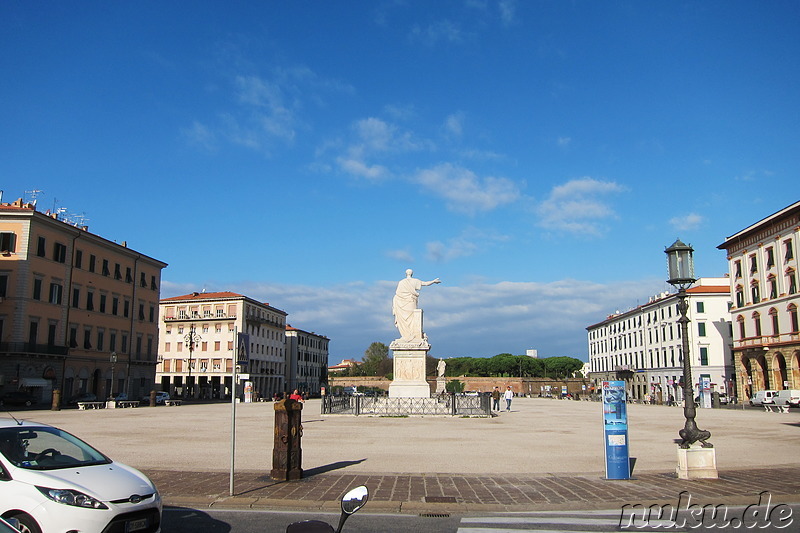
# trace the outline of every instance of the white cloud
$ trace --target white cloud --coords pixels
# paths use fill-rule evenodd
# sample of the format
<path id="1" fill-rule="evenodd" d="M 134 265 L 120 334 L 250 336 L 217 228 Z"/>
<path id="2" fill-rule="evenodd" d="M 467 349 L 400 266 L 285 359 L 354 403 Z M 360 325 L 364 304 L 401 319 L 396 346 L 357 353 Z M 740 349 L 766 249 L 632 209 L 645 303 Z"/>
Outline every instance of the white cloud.
<path id="1" fill-rule="evenodd" d="M 386 256 L 400 262 L 407 263 L 412 263 L 414 260 L 413 256 L 410 251 L 403 249 L 399 249 L 397 250 L 390 250 L 385 253 Z"/>
<path id="2" fill-rule="evenodd" d="M 685 231 L 698 229 L 704 221 L 704 217 L 695 213 L 691 213 L 684 215 L 671 218 L 669 222 L 676 230 Z"/>
<path id="3" fill-rule="evenodd" d="M 538 225 L 545 228 L 579 234 L 600 235 L 603 231 L 602 222 L 609 219 L 616 218 L 616 213 L 603 197 L 624 191 L 624 187 L 614 182 L 599 181 L 589 177 L 579 178 L 553 188 L 548 198 L 537 207 L 537 213 L 539 217 Z"/>
<path id="4" fill-rule="evenodd" d="M 440 241 L 431 241 L 426 244 L 427 255 L 429 260 L 436 262 L 445 262 L 487 251 L 494 243 L 506 241 L 510 238 L 506 235 L 494 234 L 471 227 L 465 230 L 462 234 L 449 240 L 445 243 Z"/>
<path id="5" fill-rule="evenodd" d="M 425 140 L 416 140 L 411 132 L 399 130 L 396 126 L 374 117 L 357 120 L 351 127 L 355 137 L 345 149 L 345 154 L 337 158 L 337 162 L 341 170 L 350 175 L 372 179 L 377 179 L 389 176 L 392 172 L 385 166 L 369 162 L 376 157 L 384 157 L 421 150 L 430 146 Z"/>
<path id="6" fill-rule="evenodd" d="M 519 187 L 511 180 L 506 178 L 489 177 L 481 178 L 470 170 L 448 163 L 444 163 L 432 168 L 420 170 L 412 179 L 434 194 L 445 199 L 449 209 L 470 214 L 480 211 L 488 211 L 502 205 L 512 203 L 520 197 Z"/>
<path id="7" fill-rule="evenodd" d="M 460 286 L 449 285 L 444 277 L 441 284 L 422 288 L 419 305 L 424 311 L 425 330 L 432 344 L 434 357 L 460 356 L 491 356 L 504 352 L 523 354 L 527 348 L 537 348 L 542 356 L 567 355 L 585 359 L 587 354 L 586 327 L 599 322 L 616 310 L 629 308 L 663 290 L 664 280 L 642 280 L 610 284 L 563 280 L 546 283 L 524 282 L 476 283 Z M 270 304 L 288 313 L 287 322 L 292 325 L 330 338 L 330 360 L 336 362 L 344 358 L 359 358 L 371 342 L 378 341 L 388 344 L 397 337 L 391 313 L 391 299 L 398 280 L 369 283 L 357 282 L 326 287 L 249 282 L 220 286 L 206 285 L 208 292 L 230 290 Z M 161 297 L 168 297 L 199 290 L 196 286 L 178 285 L 164 280 Z"/>
<path id="8" fill-rule="evenodd" d="M 572 140 L 570 137 L 566 136 L 562 136 L 557 139 L 557 143 L 559 147 L 565 148 L 571 144 Z"/>
<path id="9" fill-rule="evenodd" d="M 216 151 L 216 137 L 213 131 L 205 125 L 197 121 L 194 121 L 191 127 L 182 130 L 182 135 L 192 144 L 200 146 L 209 151 Z"/>
<path id="10" fill-rule="evenodd" d="M 462 41 L 464 36 L 460 25 L 449 20 L 444 20 L 424 26 L 417 24 L 412 27 L 410 34 L 410 41 L 421 42 L 426 45 L 431 46 L 436 44 L 441 41 L 453 43 L 458 43 Z"/>
<path id="11" fill-rule="evenodd" d="M 450 115 L 445 119 L 444 128 L 446 135 L 457 138 L 463 136 L 463 129 L 464 115 L 461 111 Z"/>
<path id="12" fill-rule="evenodd" d="M 500 11 L 501 22 L 506 26 L 514 24 L 517 22 L 516 14 L 517 2 L 514 0 L 500 0 L 498 3 L 498 7 Z"/>

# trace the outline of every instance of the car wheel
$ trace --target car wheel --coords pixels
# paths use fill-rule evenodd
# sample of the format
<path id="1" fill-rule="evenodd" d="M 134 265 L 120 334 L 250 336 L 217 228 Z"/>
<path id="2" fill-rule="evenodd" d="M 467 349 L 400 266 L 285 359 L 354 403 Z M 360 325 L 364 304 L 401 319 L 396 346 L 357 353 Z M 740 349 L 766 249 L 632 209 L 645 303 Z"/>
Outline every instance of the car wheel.
<path id="1" fill-rule="evenodd" d="M 29 515 L 24 513 L 20 513 L 11 517 L 16 518 L 19 522 L 19 529 L 21 533 L 43 533 L 37 522 Z"/>
<path id="2" fill-rule="evenodd" d="M 32 403 L 30 400 L 26 400 L 25 402 L 25 406 L 28 407 L 29 407 L 33 404 Z"/>

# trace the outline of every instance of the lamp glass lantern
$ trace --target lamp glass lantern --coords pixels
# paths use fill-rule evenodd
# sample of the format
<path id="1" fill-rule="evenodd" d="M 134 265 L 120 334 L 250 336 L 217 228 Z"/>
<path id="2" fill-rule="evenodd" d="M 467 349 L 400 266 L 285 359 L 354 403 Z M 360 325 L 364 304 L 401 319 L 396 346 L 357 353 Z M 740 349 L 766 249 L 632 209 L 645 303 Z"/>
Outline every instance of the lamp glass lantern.
<path id="1" fill-rule="evenodd" d="M 680 289 L 685 289 L 692 285 L 696 280 L 694 276 L 693 248 L 677 239 L 671 246 L 664 250 L 667 255 L 668 271 L 668 283 Z"/>

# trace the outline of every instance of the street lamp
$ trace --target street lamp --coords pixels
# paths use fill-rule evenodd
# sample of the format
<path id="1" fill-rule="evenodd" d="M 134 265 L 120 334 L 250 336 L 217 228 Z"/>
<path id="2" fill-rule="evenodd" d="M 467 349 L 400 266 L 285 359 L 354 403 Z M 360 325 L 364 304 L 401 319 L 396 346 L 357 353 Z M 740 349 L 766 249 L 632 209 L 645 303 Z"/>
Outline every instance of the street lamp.
<path id="1" fill-rule="evenodd" d="M 699 441 L 703 448 L 712 448 L 713 444 L 706 442 L 712 436 L 709 431 L 699 429 L 695 422 L 696 410 L 695 405 L 690 362 L 688 325 L 690 320 L 687 316 L 688 305 L 686 291 L 695 281 L 693 263 L 693 250 L 691 246 L 685 244 L 678 239 L 670 247 L 665 249 L 668 261 L 668 282 L 678 289 L 678 309 L 681 317 L 678 321 L 681 326 L 683 361 L 683 395 L 685 426 L 679 433 L 682 440 L 679 447 L 686 450 L 693 444 Z"/>
<path id="2" fill-rule="evenodd" d="M 201 336 L 196 333 L 193 323 L 190 327 L 190 331 L 183 337 L 188 346 L 189 354 L 188 373 L 185 396 L 192 397 L 191 382 L 191 377 L 192 361 L 194 346 L 197 341 L 201 340 Z"/>
<path id="3" fill-rule="evenodd" d="M 113 390 L 114 388 L 114 377 L 115 365 L 117 361 L 117 353 L 114 351 L 110 353 L 111 373 L 110 398 L 112 400 L 115 398 Z"/>

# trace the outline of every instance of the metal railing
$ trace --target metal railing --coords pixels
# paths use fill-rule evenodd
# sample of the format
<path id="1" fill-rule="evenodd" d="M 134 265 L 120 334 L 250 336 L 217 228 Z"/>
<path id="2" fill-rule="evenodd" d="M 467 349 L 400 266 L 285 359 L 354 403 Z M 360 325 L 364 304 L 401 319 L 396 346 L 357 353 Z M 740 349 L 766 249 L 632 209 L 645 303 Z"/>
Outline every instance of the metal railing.
<path id="1" fill-rule="evenodd" d="M 393 398 L 356 395 L 352 396 L 324 396 L 322 403 L 322 414 L 366 415 L 383 416 L 464 416 L 487 417 L 492 416 L 490 406 L 491 398 L 487 395 L 471 396 L 456 394 L 445 394 L 434 397 L 428 398 Z"/>

